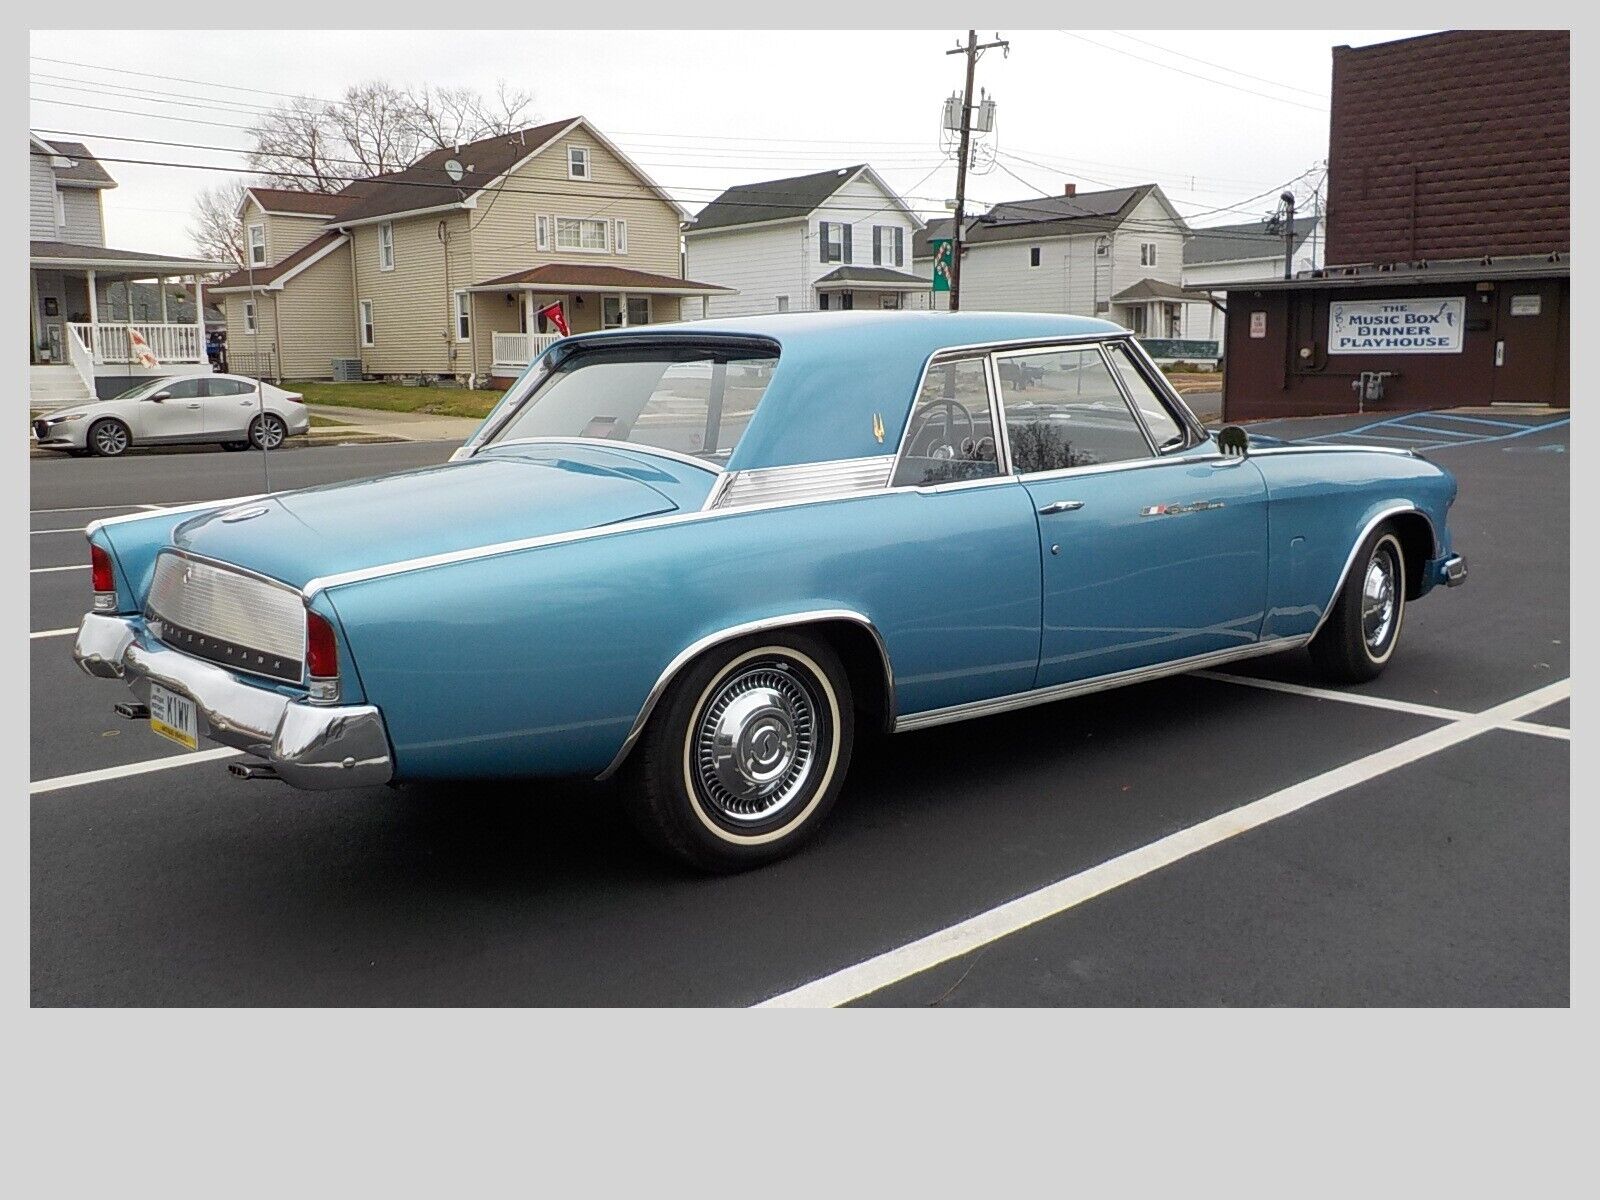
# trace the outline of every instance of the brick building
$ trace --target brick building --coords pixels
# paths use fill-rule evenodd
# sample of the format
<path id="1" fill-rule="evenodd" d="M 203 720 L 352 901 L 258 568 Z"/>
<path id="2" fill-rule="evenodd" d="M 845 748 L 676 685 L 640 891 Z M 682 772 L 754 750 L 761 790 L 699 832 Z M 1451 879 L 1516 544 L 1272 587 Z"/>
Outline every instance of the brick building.
<path id="1" fill-rule="evenodd" d="M 1377 411 L 1497 403 L 1567 404 L 1570 243 L 1570 37 L 1566 31 L 1450 31 L 1361 48 L 1335 47 L 1333 54 L 1326 267 L 1293 278 L 1241 283 L 1229 288 L 1224 413 L 1228 420 L 1352 411 L 1358 406 Z"/>

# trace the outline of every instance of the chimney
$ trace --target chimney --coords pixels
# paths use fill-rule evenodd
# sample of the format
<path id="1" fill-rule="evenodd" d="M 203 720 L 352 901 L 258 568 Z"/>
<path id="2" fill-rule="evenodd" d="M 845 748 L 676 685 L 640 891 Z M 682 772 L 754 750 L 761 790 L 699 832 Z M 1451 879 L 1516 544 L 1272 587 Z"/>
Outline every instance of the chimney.
<path id="1" fill-rule="evenodd" d="M 1063 195 L 1066 197 L 1075 197 L 1077 188 L 1075 183 L 1066 183 L 1064 186 Z"/>

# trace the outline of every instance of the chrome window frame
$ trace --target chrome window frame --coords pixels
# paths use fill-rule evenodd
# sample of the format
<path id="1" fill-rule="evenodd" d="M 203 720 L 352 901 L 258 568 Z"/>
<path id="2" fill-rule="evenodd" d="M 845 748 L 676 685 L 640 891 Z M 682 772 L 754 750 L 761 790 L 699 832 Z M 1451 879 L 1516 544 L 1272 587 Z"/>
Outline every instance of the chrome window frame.
<path id="1" fill-rule="evenodd" d="M 1101 364 L 1106 371 L 1130 415 L 1148 451 L 1148 457 L 1124 459 L 1109 463 L 1098 463 L 1028 472 L 1018 472 L 1016 477 L 1025 480 L 1094 468 L 1117 468 L 1159 459 L 1163 457 L 1157 450 L 1149 431 L 1121 380 L 1105 349 L 1106 338 L 1097 338 L 1092 343 Z M 1011 351 L 992 355 L 997 385 L 999 384 L 999 364 L 1001 360 L 1083 350 L 1081 345 Z M 1003 415 L 1005 399 L 1002 392 L 1000 398 Z"/>
<path id="2" fill-rule="evenodd" d="M 1014 478 L 1011 467 L 1008 438 L 1006 434 L 992 351 L 982 344 L 969 347 L 947 348 L 933 352 L 924 364 L 906 412 L 906 416 L 885 486 L 889 490 L 914 490 L 924 492 L 934 492 L 980 485 L 990 485 Z M 895 477 L 905 457 L 916 406 L 926 386 L 931 371 L 938 366 L 961 361 L 978 361 L 982 366 L 990 407 L 990 419 L 995 431 L 997 475 L 972 479 L 948 481 L 936 484 L 895 483 Z"/>

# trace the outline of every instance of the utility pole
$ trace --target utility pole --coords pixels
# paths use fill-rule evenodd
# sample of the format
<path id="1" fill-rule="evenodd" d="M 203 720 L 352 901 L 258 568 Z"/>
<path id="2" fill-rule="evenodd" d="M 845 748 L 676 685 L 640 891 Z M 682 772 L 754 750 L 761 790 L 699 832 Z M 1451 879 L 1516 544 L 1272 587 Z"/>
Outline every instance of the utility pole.
<path id="1" fill-rule="evenodd" d="M 950 311 L 958 311 L 960 306 L 961 282 L 962 240 L 965 210 L 965 191 L 972 127 L 973 97 L 976 62 L 982 52 L 988 49 L 999 47 L 1009 52 L 1009 42 L 998 39 L 981 45 L 977 42 L 975 30 L 969 30 L 966 44 L 947 51 L 947 55 L 962 54 L 966 56 L 966 69 L 961 121 L 953 233 L 952 239 Z"/>
<path id="2" fill-rule="evenodd" d="M 1295 237 L 1295 228 L 1294 224 L 1296 201 L 1293 191 L 1285 191 L 1280 196 L 1280 201 L 1283 207 L 1282 213 L 1284 241 L 1284 279 L 1291 279 L 1293 275 L 1293 253 Z"/>

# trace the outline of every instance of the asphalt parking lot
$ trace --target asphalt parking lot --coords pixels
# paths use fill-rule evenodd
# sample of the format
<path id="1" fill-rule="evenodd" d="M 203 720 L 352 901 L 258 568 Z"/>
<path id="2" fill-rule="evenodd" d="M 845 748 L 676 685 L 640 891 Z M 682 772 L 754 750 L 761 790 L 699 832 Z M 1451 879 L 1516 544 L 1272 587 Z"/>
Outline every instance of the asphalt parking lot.
<path id="1" fill-rule="evenodd" d="M 1377 682 L 1342 693 L 1322 690 L 1302 652 L 864 745 L 827 831 L 801 856 L 735 879 L 686 876 L 634 841 L 608 786 L 540 784 L 313 793 L 226 777 L 221 756 L 184 755 L 110 709 L 123 690 L 77 672 L 69 636 L 89 601 L 85 521 L 125 511 L 260 491 L 258 456 L 214 453 L 32 463 L 31 685 L 32 997 L 36 1005 L 748 1005 L 762 1002 L 899 1005 L 1564 1005 L 1569 1001 L 1568 428 L 1564 416 L 1472 412 L 1257 424 L 1259 433 L 1421 447 L 1462 481 L 1451 525 L 1472 570 L 1466 587 L 1437 592 L 1408 610 L 1398 656 Z M 270 459 L 276 489 L 442 462 L 453 443 L 285 449 Z"/>

